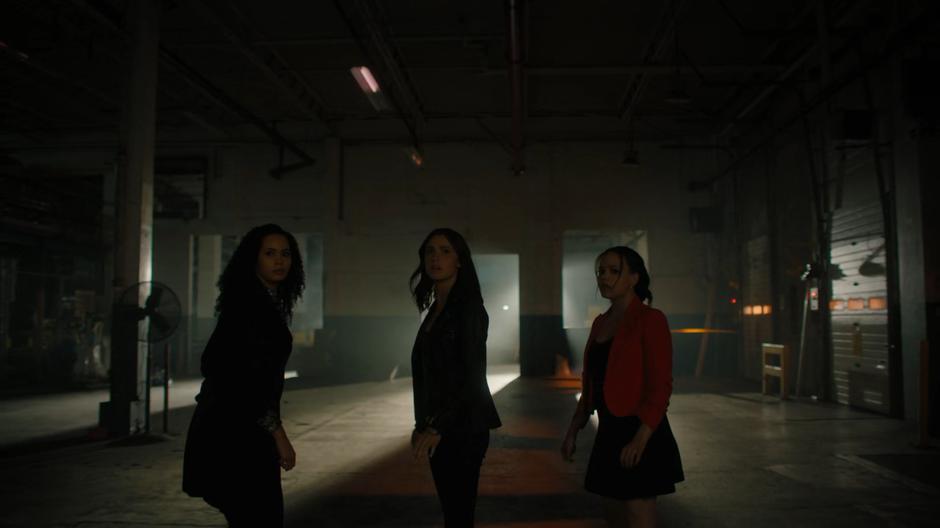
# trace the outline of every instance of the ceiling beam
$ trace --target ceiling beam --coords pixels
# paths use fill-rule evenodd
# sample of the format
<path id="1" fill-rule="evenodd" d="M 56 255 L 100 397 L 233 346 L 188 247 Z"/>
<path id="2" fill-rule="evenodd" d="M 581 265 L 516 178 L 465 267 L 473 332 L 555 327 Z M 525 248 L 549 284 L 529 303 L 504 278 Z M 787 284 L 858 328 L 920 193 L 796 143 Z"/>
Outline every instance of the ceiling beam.
<path id="1" fill-rule="evenodd" d="M 650 65 L 660 63 L 664 51 L 675 30 L 676 14 L 684 0 L 669 0 L 666 4 L 662 17 L 654 30 L 653 34 L 645 49 L 641 58 L 641 65 Z M 632 76 L 628 83 L 625 93 L 621 99 L 619 116 L 624 120 L 629 120 L 638 103 L 646 84 L 648 77 L 646 73 L 637 73 Z"/>
<path id="2" fill-rule="evenodd" d="M 644 74 L 654 76 L 679 74 L 684 75 L 695 75 L 699 73 L 720 74 L 779 73 L 785 69 L 788 65 L 760 64 L 753 65 L 741 64 L 691 66 L 687 64 L 674 65 L 666 64 L 638 64 L 634 65 L 585 66 L 571 65 L 536 66 L 526 65 L 525 70 L 526 76 L 610 76 Z M 462 73 L 483 76 L 510 76 L 511 68 L 486 67 L 478 65 L 448 65 L 411 65 L 404 67 L 407 72 L 427 74 L 432 73 Z M 344 67 L 301 67 L 292 69 L 294 71 L 317 75 L 349 75 L 349 69 Z"/>
<path id="3" fill-rule="evenodd" d="M 265 40 L 263 35 L 234 7 L 228 2 L 223 2 L 238 20 L 233 24 L 222 19 L 217 6 L 211 6 L 204 0 L 188 0 L 187 4 L 197 11 L 201 16 L 215 25 L 232 45 L 250 62 L 256 67 L 272 82 L 286 94 L 305 115 L 324 124 L 331 132 L 335 132 L 326 115 L 322 98 L 297 71 L 289 65 L 270 45 L 252 45 L 252 42 L 261 42 Z"/>
<path id="4" fill-rule="evenodd" d="M 372 73 L 380 79 L 380 85 L 384 85 L 388 98 L 406 127 L 416 149 L 420 151 L 420 134 L 419 129 L 424 123 L 423 109 L 414 86 L 403 65 L 399 53 L 390 40 L 387 26 L 381 23 L 370 0 L 333 0 L 336 8 L 360 49 L 365 59 L 370 62 Z"/>
<path id="5" fill-rule="evenodd" d="M 304 166 L 313 164 L 316 160 L 305 151 L 282 135 L 264 120 L 233 99 L 171 51 L 161 45 L 159 49 L 160 63 L 173 71 L 192 88 L 205 97 L 214 104 L 227 111 L 250 123 L 263 132 L 275 144 L 293 153 L 302 160 Z M 112 14 L 108 14 L 89 4 L 84 0 L 72 0 L 72 3 L 81 8 L 92 18 L 104 25 L 123 38 L 129 38 L 128 34 Z M 279 167 L 272 170 L 272 176 L 277 177 L 284 173 L 285 168 L 295 169 L 301 166 L 295 165 Z"/>
<path id="6" fill-rule="evenodd" d="M 777 92 L 781 87 L 790 84 L 792 76 L 805 67 L 810 58 L 819 52 L 821 43 L 817 40 L 803 49 L 783 72 L 778 75 L 774 82 L 767 85 L 733 115 L 724 125 L 718 133 L 719 136 L 723 136 L 732 129 L 736 122 L 741 122 L 762 103 Z M 840 15 L 833 25 L 839 25 L 847 20 L 857 12 L 860 7 L 864 6 L 868 2 L 849 2 L 849 6 L 839 11 Z M 814 27 L 816 27 L 818 14 L 817 4 L 811 2 L 796 19 L 795 27 L 799 27 L 806 18 L 813 17 Z M 765 53 L 765 57 L 769 56 L 780 46 L 780 41 L 776 41 Z M 828 39 L 825 44 L 828 48 Z"/>
<path id="7" fill-rule="evenodd" d="M 502 42 L 505 38 L 505 34 L 490 34 L 440 35 L 431 34 L 425 35 L 402 35 L 388 34 L 397 43 L 428 43 L 449 42 L 464 43 L 498 41 Z M 252 46 L 272 46 L 281 47 L 331 45 L 357 45 L 357 39 L 346 36 L 324 36 L 322 37 L 274 38 L 265 38 L 247 43 Z M 228 40 L 207 40 L 205 41 L 179 42 L 174 44 L 174 48 L 178 49 L 201 48 L 216 48 L 228 46 Z"/>

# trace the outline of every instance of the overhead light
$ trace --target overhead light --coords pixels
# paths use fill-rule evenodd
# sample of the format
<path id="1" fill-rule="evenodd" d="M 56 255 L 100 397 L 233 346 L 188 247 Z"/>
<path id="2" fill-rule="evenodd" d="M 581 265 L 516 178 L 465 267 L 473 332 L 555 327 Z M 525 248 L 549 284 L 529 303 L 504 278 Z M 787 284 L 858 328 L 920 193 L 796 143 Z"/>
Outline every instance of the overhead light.
<path id="1" fill-rule="evenodd" d="M 385 97 L 377 80 L 368 67 L 364 66 L 356 66 L 349 69 L 359 87 L 366 95 L 370 103 L 376 111 L 385 111 L 390 109 L 390 105 Z"/>
<path id="2" fill-rule="evenodd" d="M 362 90 L 366 93 L 378 93 L 380 90 L 378 83 L 367 66 L 357 66 L 350 69 L 351 73 Z"/>

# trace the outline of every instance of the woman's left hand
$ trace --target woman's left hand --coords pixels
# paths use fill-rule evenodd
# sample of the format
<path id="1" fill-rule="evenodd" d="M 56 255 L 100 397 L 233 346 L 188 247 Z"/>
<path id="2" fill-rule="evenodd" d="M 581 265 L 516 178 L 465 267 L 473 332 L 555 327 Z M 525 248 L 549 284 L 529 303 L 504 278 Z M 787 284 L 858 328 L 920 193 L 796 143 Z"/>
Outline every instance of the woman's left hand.
<path id="1" fill-rule="evenodd" d="M 422 453 L 427 455 L 428 457 L 432 457 L 441 440 L 441 436 L 435 429 L 427 428 L 421 431 L 415 431 L 412 436 L 412 446 L 414 458 L 417 459 Z"/>
<path id="2" fill-rule="evenodd" d="M 639 462 L 643 454 L 649 438 L 652 432 L 646 424 L 641 424 L 633 438 L 621 451 L 620 460 L 622 467 L 629 469 L 635 467 Z"/>

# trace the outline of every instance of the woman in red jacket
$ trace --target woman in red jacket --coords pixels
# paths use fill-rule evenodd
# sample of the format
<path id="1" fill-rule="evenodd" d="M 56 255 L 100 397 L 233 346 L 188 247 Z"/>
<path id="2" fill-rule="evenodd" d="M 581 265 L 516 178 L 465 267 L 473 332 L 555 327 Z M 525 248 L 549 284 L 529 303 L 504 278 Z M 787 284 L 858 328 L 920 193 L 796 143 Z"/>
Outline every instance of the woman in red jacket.
<path id="1" fill-rule="evenodd" d="M 590 492 L 606 497 L 608 522 L 612 526 L 651 527 L 656 525 L 655 500 L 657 496 L 675 492 L 675 483 L 684 480 L 679 450 L 665 415 L 672 389 L 672 345 L 667 321 L 663 313 L 646 305 L 644 301 L 652 302 L 649 276 L 642 258 L 635 250 L 620 246 L 605 250 L 596 260 L 596 279 L 601 295 L 611 302 L 611 307 L 594 321 L 585 351 L 582 378 L 582 393 L 561 450 L 564 458 L 571 460 L 575 450 L 576 436 L 596 409 L 599 416 L 599 424 L 585 479 L 585 488 Z"/>

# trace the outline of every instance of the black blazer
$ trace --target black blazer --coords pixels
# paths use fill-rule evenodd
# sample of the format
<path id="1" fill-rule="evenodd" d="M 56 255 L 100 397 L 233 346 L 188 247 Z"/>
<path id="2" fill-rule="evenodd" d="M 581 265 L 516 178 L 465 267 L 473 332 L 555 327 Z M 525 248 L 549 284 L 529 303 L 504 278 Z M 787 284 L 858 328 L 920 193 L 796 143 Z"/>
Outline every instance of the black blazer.
<path id="1" fill-rule="evenodd" d="M 430 426 L 444 434 L 481 432 L 502 426 L 486 378 L 486 343 L 488 327 L 488 316 L 481 302 L 465 301 L 450 298 L 428 333 L 424 323 L 419 329 L 412 354 L 412 365 L 416 430 Z"/>
<path id="2" fill-rule="evenodd" d="M 278 478 L 270 485 L 279 485 L 279 472 L 269 470 L 277 465 L 277 454 L 271 434 L 266 428 L 272 421 L 279 422 L 280 402 L 284 386 L 284 371 L 292 346 L 292 334 L 273 300 L 259 283 L 258 288 L 252 288 L 220 314 L 216 327 L 202 355 L 201 368 L 204 378 L 187 436 L 183 469 L 183 489 L 192 496 L 224 496 L 264 479 L 271 473 Z"/>

